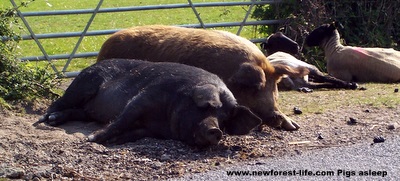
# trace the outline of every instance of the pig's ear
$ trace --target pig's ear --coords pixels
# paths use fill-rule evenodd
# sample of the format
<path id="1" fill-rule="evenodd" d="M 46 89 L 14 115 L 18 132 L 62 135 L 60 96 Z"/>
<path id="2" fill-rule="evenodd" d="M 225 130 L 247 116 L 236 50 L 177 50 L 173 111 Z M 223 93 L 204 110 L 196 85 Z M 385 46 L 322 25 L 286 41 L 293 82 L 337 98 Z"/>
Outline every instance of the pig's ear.
<path id="1" fill-rule="evenodd" d="M 232 117 L 224 123 L 224 128 L 226 133 L 232 135 L 242 135 L 247 134 L 254 128 L 261 124 L 262 120 L 253 113 L 246 107 L 242 106 L 236 106 L 234 109 Z"/>
<path id="2" fill-rule="evenodd" d="M 198 85 L 194 88 L 193 95 L 193 99 L 197 106 L 200 107 L 205 107 L 209 106 L 213 107 L 218 108 L 222 106 L 222 102 L 220 101 L 219 90 L 215 85 L 209 84 L 205 84 L 203 85 Z"/>
<path id="3" fill-rule="evenodd" d="M 265 79 L 265 74 L 261 67 L 248 63 L 243 63 L 240 67 L 238 71 L 229 79 L 230 82 L 244 86 L 249 87 L 253 87 L 259 89 L 260 89 L 265 86 L 266 78 Z"/>

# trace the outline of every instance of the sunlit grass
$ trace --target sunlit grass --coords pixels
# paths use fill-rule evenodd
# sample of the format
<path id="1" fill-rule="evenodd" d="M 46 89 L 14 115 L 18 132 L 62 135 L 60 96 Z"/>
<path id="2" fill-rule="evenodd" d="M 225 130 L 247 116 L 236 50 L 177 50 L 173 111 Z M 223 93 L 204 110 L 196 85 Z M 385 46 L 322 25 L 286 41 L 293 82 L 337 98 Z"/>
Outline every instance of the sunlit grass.
<path id="1" fill-rule="evenodd" d="M 379 107 L 395 108 L 400 105 L 400 93 L 393 92 L 396 88 L 400 88 L 400 84 L 385 84 L 369 83 L 367 84 L 362 84 L 361 86 L 366 88 L 366 90 L 319 90 L 312 93 L 302 93 L 295 91 L 286 91 L 288 92 L 280 91 L 279 94 L 279 103 L 281 106 L 283 112 L 287 113 L 291 113 L 294 107 L 300 107 L 304 113 L 321 113 L 325 112 L 329 110 L 334 110 L 340 108 L 367 106 L 381 108 Z"/>
<path id="2" fill-rule="evenodd" d="M 121 29 L 136 26 L 154 24 L 174 25 L 193 24 L 200 24 L 191 8 L 182 8 L 180 9 L 170 9 L 106 13 L 101 13 L 97 14 L 88 31 L 114 29 Z M 26 18 L 35 34 L 59 33 L 64 32 L 82 32 L 92 14 L 77 14 L 75 15 L 59 15 L 55 16 L 27 17 Z M 204 23 L 242 22 L 249 7 L 247 6 L 228 6 L 226 7 L 200 7 L 196 8 Z M 64 10 L 81 9 L 94 9 L 97 5 L 99 1 L 91 1 L 71 0 L 67 1 L 59 0 L 37 0 L 20 9 L 23 12 Z M 70 54 L 79 38 L 74 37 L 72 38 L 40 39 L 40 42 L 49 55 L 62 54 Z M 137 6 L 171 4 L 188 4 L 187 0 L 157 0 L 135 1 L 117 1 L 105 0 L 100 8 Z M 102 44 L 110 35 L 103 36 L 91 36 L 85 37 L 77 51 L 78 53 L 99 51 Z M 20 42 L 20 52 L 19 57 L 34 56 L 42 56 L 42 53 L 34 41 L 30 40 Z M 79 70 L 89 65 L 94 62 L 95 57 L 90 58 L 81 58 L 73 59 L 67 71 L 72 71 Z M 257 38 L 262 38 L 266 36 L 255 31 L 254 26 L 246 26 L 242 31 L 240 35 L 248 39 Z M 61 70 L 64 68 L 65 60 L 54 61 L 54 65 Z M 207 2 L 222 2 L 225 0 L 193 0 L 192 3 Z M 238 27 L 225 28 L 217 28 L 237 34 Z M 8 0 L 4 6 L 12 6 Z M 21 34 L 29 34 L 25 28 Z M 45 61 L 36 64 L 39 65 L 49 63 Z M 240 3 L 244 0 L 236 0 Z M 253 20 L 249 15 L 249 20 Z"/>

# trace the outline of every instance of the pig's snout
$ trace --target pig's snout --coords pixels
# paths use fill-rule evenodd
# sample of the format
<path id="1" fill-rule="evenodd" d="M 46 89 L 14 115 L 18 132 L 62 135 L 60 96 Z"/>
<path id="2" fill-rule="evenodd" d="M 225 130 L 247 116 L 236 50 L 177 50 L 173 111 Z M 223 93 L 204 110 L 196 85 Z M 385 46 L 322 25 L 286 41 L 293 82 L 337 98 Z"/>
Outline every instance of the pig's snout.
<path id="1" fill-rule="evenodd" d="M 218 144 L 218 143 L 222 138 L 223 133 L 222 132 L 220 129 L 216 128 L 212 128 L 206 131 L 208 132 L 205 133 L 205 137 L 207 141 L 211 144 L 215 145 Z"/>
<path id="2" fill-rule="evenodd" d="M 210 118 L 203 120 L 199 125 L 198 129 L 195 134 L 195 141 L 197 145 L 205 146 L 210 145 L 217 145 L 218 143 L 222 138 L 223 132 L 219 129 L 218 120 L 215 118 Z"/>

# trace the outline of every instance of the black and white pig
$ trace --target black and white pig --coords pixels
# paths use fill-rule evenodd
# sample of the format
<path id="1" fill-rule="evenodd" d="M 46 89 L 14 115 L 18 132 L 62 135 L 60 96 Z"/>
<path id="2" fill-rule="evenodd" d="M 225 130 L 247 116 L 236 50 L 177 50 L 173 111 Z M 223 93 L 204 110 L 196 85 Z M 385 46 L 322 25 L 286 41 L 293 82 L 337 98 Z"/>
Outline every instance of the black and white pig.
<path id="1" fill-rule="evenodd" d="M 177 63 L 156 63 L 138 60 L 116 59 L 112 61 L 101 61 L 83 70 L 67 89 L 64 95 L 50 106 L 46 114 L 33 125 L 43 122 L 49 125 L 56 126 L 72 120 L 89 120 L 110 124 L 103 129 L 88 136 L 89 141 L 105 144 L 120 144 L 137 140 L 146 137 L 151 137 L 163 139 L 173 139 L 182 141 L 190 145 L 205 146 L 218 144 L 224 132 L 231 135 L 241 135 L 246 134 L 261 123 L 261 119 L 256 116 L 246 107 L 238 105 L 233 95 L 222 81 L 215 75 L 201 69 Z"/>

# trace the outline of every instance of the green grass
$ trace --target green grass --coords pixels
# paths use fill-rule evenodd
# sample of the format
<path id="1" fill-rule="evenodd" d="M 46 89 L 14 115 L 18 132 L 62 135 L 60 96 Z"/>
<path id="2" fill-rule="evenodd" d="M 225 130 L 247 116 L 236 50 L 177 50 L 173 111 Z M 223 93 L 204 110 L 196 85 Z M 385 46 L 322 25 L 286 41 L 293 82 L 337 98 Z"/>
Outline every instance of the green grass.
<path id="1" fill-rule="evenodd" d="M 88 31 L 108 29 L 121 29 L 134 26 L 154 24 L 176 25 L 189 24 L 197 24 L 199 23 L 191 8 L 152 10 L 111 13 L 101 13 L 97 14 Z M 33 17 L 26 17 L 35 34 L 67 32 L 78 32 L 83 30 L 91 15 L 89 14 L 81 14 L 79 15 L 66 15 Z M 197 8 L 204 23 L 231 22 L 238 22 L 242 21 L 249 6 L 229 6 L 227 7 L 217 7 Z M 20 9 L 22 12 L 41 11 L 67 10 L 74 9 L 94 9 L 97 5 L 98 1 L 64 0 L 37 0 Z M 67 54 L 71 53 L 79 37 L 74 38 L 42 39 L 40 41 L 47 53 L 51 55 L 58 54 Z M 101 7 L 104 8 L 151 5 L 168 4 L 183 4 L 189 3 L 185 0 L 167 0 L 117 1 L 105 0 Z M 85 37 L 77 52 L 78 53 L 99 51 L 102 44 L 109 35 L 104 36 L 97 36 Z M 41 56 L 42 54 L 35 42 L 30 40 L 20 42 L 20 53 L 19 57 L 32 56 Z M 69 67 L 66 71 L 72 71 L 79 70 L 94 63 L 94 57 L 86 59 L 74 59 Z M 241 36 L 248 38 L 262 38 L 267 36 L 256 32 L 253 26 L 247 26 L 241 31 Z M 54 62 L 57 68 L 61 70 L 64 66 L 66 60 L 59 60 Z M 193 3 L 206 2 L 221 2 L 225 0 L 193 0 Z M 235 33 L 238 31 L 238 27 L 230 28 L 217 28 Z M 8 0 L 2 8 L 12 6 Z M 29 34 L 25 28 L 21 34 Z M 49 62 L 41 62 L 37 65 L 47 64 Z M 241 2 L 244 0 L 235 0 Z M 249 20 L 254 20 L 249 17 Z"/>
<path id="2" fill-rule="evenodd" d="M 369 106 L 379 108 L 385 107 L 390 108 L 397 108 L 400 104 L 400 93 L 395 93 L 394 90 L 395 88 L 399 88 L 399 84 L 388 84 L 367 83 L 359 86 L 367 88 L 367 90 L 319 90 L 309 94 L 305 93 L 301 93 L 296 91 L 286 91 L 288 92 L 280 91 L 279 94 L 279 103 L 280 107 L 284 113 L 291 113 L 293 108 L 297 106 L 301 108 L 304 113 L 323 113 L 329 110 L 333 110 L 342 108 L 357 107 Z"/>

